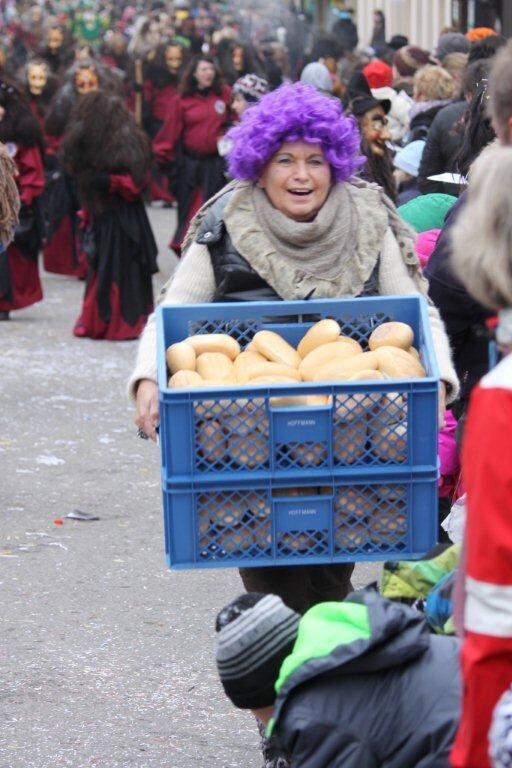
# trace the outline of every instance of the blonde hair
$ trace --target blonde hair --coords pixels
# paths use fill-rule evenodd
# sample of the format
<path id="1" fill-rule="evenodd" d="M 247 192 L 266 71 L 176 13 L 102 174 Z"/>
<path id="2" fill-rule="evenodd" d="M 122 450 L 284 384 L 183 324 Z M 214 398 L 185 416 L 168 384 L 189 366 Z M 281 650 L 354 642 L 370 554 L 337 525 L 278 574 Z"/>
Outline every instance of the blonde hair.
<path id="1" fill-rule="evenodd" d="M 442 68 L 446 70 L 454 79 L 460 77 L 468 62 L 469 54 L 461 52 L 453 52 L 447 54 L 442 61 Z"/>
<path id="2" fill-rule="evenodd" d="M 454 79 L 450 73 L 442 67 L 437 65 L 426 65 L 417 71 L 414 75 L 413 81 L 415 98 L 420 95 L 425 101 L 445 100 L 453 98 L 456 92 L 456 84 Z"/>
<path id="3" fill-rule="evenodd" d="M 453 253 L 452 262 L 455 272 L 470 294 L 482 304 L 494 310 L 512 307 L 512 148 L 494 144 L 484 150 L 471 168 L 471 175 L 466 202 L 453 227 L 452 234 Z"/>

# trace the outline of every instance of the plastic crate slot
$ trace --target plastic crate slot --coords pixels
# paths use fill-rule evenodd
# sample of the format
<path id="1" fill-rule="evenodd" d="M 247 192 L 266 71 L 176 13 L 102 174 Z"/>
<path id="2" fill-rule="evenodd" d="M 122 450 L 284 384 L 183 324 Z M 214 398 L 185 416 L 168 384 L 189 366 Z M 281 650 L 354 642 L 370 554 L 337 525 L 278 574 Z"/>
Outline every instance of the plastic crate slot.
<path id="1" fill-rule="evenodd" d="M 317 468 L 326 466 L 328 461 L 328 449 L 326 444 L 321 442 L 298 442 L 294 443 L 276 444 L 276 468 L 285 470 L 290 469 Z"/>
<path id="2" fill-rule="evenodd" d="M 271 548 L 271 511 L 264 492 L 255 492 L 246 493 L 203 493 L 198 496 L 197 507 L 197 543 L 201 558 L 213 560 L 254 557 L 260 554 L 269 556 Z"/>
<path id="3" fill-rule="evenodd" d="M 315 529 L 302 531 L 279 531 L 277 535 L 277 544 L 278 552 L 284 556 L 289 557 L 309 555 L 312 556 L 327 554 L 329 550 L 329 532 L 326 530 L 316 530 Z"/>

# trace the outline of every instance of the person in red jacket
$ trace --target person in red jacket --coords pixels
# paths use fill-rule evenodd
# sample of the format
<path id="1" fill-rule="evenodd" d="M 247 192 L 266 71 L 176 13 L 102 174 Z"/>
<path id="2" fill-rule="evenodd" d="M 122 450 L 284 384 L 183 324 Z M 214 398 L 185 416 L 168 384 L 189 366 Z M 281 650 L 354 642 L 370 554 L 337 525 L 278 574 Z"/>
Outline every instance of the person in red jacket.
<path id="1" fill-rule="evenodd" d="M 138 338 L 153 307 L 152 276 L 157 270 L 156 258 L 157 248 L 141 196 L 148 179 L 151 158 L 149 141 L 125 106 L 123 98 L 98 90 L 82 96 L 75 106 L 62 145 L 62 160 L 64 168 L 76 181 L 81 211 L 83 249 L 87 255 L 88 269 L 86 288 L 81 313 L 74 326 L 74 336 L 97 339 L 122 340 Z"/>
<path id="2" fill-rule="evenodd" d="M 184 74 L 179 90 L 179 96 L 171 102 L 163 125 L 153 142 L 153 149 L 159 163 L 173 162 L 174 189 L 178 205 L 178 225 L 170 247 L 180 256 L 182 241 L 191 220 L 202 204 L 222 188 L 226 182 L 224 161 L 218 151 L 218 141 L 231 121 L 230 105 L 231 89 L 222 83 L 220 72 L 211 58 L 202 54 L 193 58 Z"/>
<path id="3" fill-rule="evenodd" d="M 14 161 L 18 172 L 16 179 L 22 205 L 18 224 L 16 228 L 13 242 L 9 245 L 0 265 L 0 320 L 8 320 L 10 311 L 27 307 L 41 300 L 43 296 L 38 267 L 38 256 L 42 238 L 42 218 L 37 200 L 44 190 L 44 176 L 42 156 L 43 140 L 41 131 L 25 97 L 15 84 L 3 78 L 0 82 L 0 141 L 5 144 L 8 152 Z"/>
<path id="4" fill-rule="evenodd" d="M 512 442 L 510 436 L 512 417 L 512 146 L 492 146 L 482 153 L 472 167 L 466 203 L 453 227 L 454 269 L 470 294 L 483 305 L 499 312 L 498 341 L 502 343 L 505 357 L 472 391 L 463 445 L 463 477 L 467 493 L 467 515 L 465 539 L 465 564 L 462 569 L 464 595 L 462 667 L 464 686 L 462 718 L 451 758 L 454 768 L 486 768 L 490 766 L 488 736 L 492 713 L 497 701 L 512 681 Z"/>

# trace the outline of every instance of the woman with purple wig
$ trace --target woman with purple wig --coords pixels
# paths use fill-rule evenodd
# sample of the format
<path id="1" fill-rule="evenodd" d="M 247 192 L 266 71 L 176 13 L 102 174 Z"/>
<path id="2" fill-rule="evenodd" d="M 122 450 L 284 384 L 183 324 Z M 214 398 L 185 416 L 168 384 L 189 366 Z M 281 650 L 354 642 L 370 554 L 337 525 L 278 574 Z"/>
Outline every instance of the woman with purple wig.
<path id="1" fill-rule="evenodd" d="M 366 160 L 359 154 L 360 138 L 355 119 L 344 115 L 339 101 L 322 95 L 311 86 L 298 83 L 285 85 L 266 95 L 244 113 L 240 124 L 227 134 L 233 144 L 229 156 L 229 170 L 233 180 L 203 206 L 192 221 L 185 240 L 184 257 L 164 291 L 163 303 L 189 303 L 316 298 L 427 293 L 414 250 L 414 237 L 379 186 L 354 177 Z M 139 346 L 137 362 L 130 383 L 130 391 L 136 399 L 136 424 L 153 438 L 158 417 L 158 398 L 156 380 L 156 329 L 153 315 L 148 321 Z M 266 578 L 271 569 L 251 569 L 247 578 L 253 591 L 277 591 L 292 608 L 302 611 L 317 599 L 342 598 L 348 588 L 351 566 L 332 566 L 345 574 L 342 581 L 300 590 L 296 588 L 302 568 L 291 568 L 290 586 L 284 589 L 286 568 L 277 569 L 278 586 Z M 429 309 L 442 378 L 450 400 L 457 395 L 458 381 L 451 362 L 448 342 L 436 309 L 432 305 Z"/>
<path id="2" fill-rule="evenodd" d="M 162 295 L 164 304 L 316 298 L 427 293 L 414 250 L 414 237 L 380 187 L 353 176 L 366 160 L 359 154 L 360 138 L 355 119 L 344 115 L 339 101 L 323 95 L 309 85 L 288 83 L 268 94 L 245 112 L 240 123 L 227 134 L 233 143 L 229 158 L 229 171 L 234 180 L 204 205 L 192 221 L 183 246 L 184 256 Z M 337 564 L 270 568 L 241 569 L 241 576 L 247 591 L 278 594 L 289 607 L 301 613 L 318 602 L 344 599 L 350 587 L 353 564 Z M 136 400 L 136 425 L 154 439 L 158 415 L 158 391 L 156 381 L 156 329 L 153 315 L 148 321 L 139 346 L 137 361 L 130 383 L 130 392 Z M 446 391 L 451 401 L 457 395 L 458 381 L 451 362 L 448 341 L 436 309 L 431 305 L 429 310 L 442 378 L 442 403 Z"/>

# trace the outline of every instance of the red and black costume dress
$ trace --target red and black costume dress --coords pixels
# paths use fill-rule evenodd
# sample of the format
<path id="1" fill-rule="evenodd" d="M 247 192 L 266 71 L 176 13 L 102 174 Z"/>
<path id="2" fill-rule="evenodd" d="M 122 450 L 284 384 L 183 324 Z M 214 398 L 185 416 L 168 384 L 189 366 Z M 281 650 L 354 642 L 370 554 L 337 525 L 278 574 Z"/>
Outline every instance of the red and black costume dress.
<path id="1" fill-rule="evenodd" d="M 84 278 L 87 270 L 85 257 L 80 253 L 77 240 L 78 232 L 78 221 L 77 214 L 79 206 L 74 182 L 62 168 L 58 158 L 60 144 L 68 123 L 72 108 L 77 98 L 77 94 L 72 84 L 67 83 L 58 93 L 47 116 L 44 133 L 46 146 L 45 167 L 47 180 L 45 194 L 45 214 L 47 225 L 43 250 L 43 262 L 45 270 L 52 273 Z"/>
<path id="2" fill-rule="evenodd" d="M 0 312 L 8 312 L 30 306 L 44 298 L 38 268 L 38 256 L 42 239 L 42 221 L 39 204 L 39 199 L 44 189 L 44 173 L 40 147 L 36 145 L 29 146 L 8 142 L 6 145 L 14 160 L 19 174 L 16 179 L 22 204 L 19 224 L 16 229 L 14 239 L 5 252 L 0 253 Z"/>
<path id="3" fill-rule="evenodd" d="M 121 340 L 135 339 L 139 336 L 153 307 L 152 276 L 158 269 L 156 260 L 157 248 L 141 196 L 144 185 L 137 185 L 129 173 L 110 174 L 104 173 L 91 179 L 87 198 L 94 200 L 94 212 L 87 210 L 82 211 L 84 223 L 83 247 L 88 259 L 87 283 L 81 313 L 74 326 L 74 335 L 96 339 Z"/>
<path id="4" fill-rule="evenodd" d="M 167 112 L 165 122 L 153 142 L 153 150 L 159 162 L 175 162 L 175 190 L 178 206 L 178 225 L 170 246 L 180 255 L 181 245 L 191 220 L 201 205 L 223 187 L 226 183 L 224 159 L 218 154 L 217 143 L 231 119 L 230 108 L 231 89 L 223 85 L 220 94 L 211 89 L 196 92 L 187 96 L 182 95 L 172 101 Z"/>
<path id="5" fill-rule="evenodd" d="M 152 139 L 158 134 L 164 123 L 171 104 L 178 96 L 178 85 L 179 77 L 160 66 L 149 64 L 146 70 L 143 85 L 143 122 L 145 130 Z M 171 163 L 161 159 L 151 171 L 150 195 L 152 200 L 162 200 L 166 202 L 172 202 L 176 199 L 170 190 L 170 186 L 173 167 Z"/>

